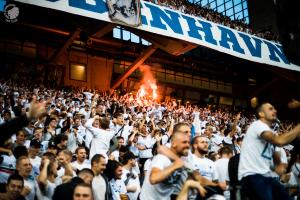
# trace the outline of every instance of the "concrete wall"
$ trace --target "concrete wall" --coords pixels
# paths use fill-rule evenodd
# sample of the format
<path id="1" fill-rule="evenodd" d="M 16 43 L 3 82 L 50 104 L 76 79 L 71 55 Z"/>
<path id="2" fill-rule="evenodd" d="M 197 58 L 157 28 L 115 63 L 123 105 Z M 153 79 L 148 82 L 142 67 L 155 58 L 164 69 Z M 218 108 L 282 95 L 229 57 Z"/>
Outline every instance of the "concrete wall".
<path id="1" fill-rule="evenodd" d="M 71 53 L 67 55 L 67 54 L 61 56 L 58 60 L 58 64 L 64 66 L 65 66 L 65 71 L 64 84 L 73 86 L 82 87 L 93 88 L 91 89 L 109 90 L 110 88 L 110 81 L 112 76 L 113 64 L 113 60 L 110 60 L 105 58 L 97 57 L 93 57 L 89 56 L 88 58 L 86 54 L 84 54 L 76 52 L 71 52 Z M 70 79 L 70 63 L 79 63 L 84 64 L 88 67 L 86 69 L 87 71 L 87 80 L 86 82 L 82 81 L 78 81 Z"/>

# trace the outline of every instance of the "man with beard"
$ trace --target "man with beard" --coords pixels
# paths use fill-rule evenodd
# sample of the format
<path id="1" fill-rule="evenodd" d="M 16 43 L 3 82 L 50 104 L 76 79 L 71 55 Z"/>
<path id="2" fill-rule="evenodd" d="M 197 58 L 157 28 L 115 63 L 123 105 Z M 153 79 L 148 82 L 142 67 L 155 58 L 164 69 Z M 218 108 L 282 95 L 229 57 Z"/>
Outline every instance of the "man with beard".
<path id="1" fill-rule="evenodd" d="M 192 164 L 195 170 L 199 171 L 200 175 L 206 178 L 211 181 L 216 182 L 218 181 L 218 176 L 217 171 L 215 165 L 213 161 L 205 157 L 207 155 L 208 151 L 208 138 L 204 136 L 195 136 L 192 142 L 193 160 Z"/>
<path id="2" fill-rule="evenodd" d="M 178 182 L 181 177 L 181 170 L 183 169 L 184 163 L 181 159 L 178 159 L 173 162 L 170 158 L 162 154 L 157 154 L 153 159 L 151 165 L 151 169 L 147 172 L 145 180 L 141 190 L 140 199 L 143 200 L 156 200 L 158 199 L 169 200 L 172 193 L 174 189 L 174 184 Z M 179 157 L 183 156 L 187 156 L 189 151 L 189 136 L 184 132 L 178 131 L 174 131 L 171 141 L 171 145 L 170 150 Z"/>
<path id="3" fill-rule="evenodd" d="M 249 127 L 245 136 L 241 150 L 238 174 L 239 179 L 242 183 L 242 187 L 244 191 L 250 199 L 261 200 L 283 199 L 286 200 L 291 199 L 282 185 L 276 179 L 272 178 L 272 167 L 275 159 L 273 159 L 275 146 L 282 146 L 291 142 L 300 135 L 300 124 L 290 131 L 286 133 L 276 134 L 272 131 L 271 127 L 272 123 L 276 121 L 277 117 L 277 110 L 269 103 L 262 103 L 257 109 L 257 116 L 259 120 L 253 122 Z M 278 168 L 275 164 L 275 172 Z"/>
<path id="4" fill-rule="evenodd" d="M 127 191 L 126 188 L 125 183 L 121 180 L 123 171 L 122 168 L 122 164 L 114 160 L 109 160 L 107 164 L 106 169 L 104 173 L 107 177 L 109 181 L 109 185 L 112 193 L 112 200 L 119 200 L 123 198 L 124 196 L 124 198 L 128 197 L 126 195 Z"/>

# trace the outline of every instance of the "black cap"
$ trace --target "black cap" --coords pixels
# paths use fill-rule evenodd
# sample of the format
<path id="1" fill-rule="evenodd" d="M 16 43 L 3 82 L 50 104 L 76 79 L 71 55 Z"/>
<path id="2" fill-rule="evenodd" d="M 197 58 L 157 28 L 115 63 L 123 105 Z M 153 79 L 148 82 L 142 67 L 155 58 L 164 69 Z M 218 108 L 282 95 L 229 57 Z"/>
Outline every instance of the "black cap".
<path id="1" fill-rule="evenodd" d="M 33 139 L 32 141 L 31 139 L 30 146 L 30 147 L 41 148 L 41 142 L 35 139 Z"/>
<path id="2" fill-rule="evenodd" d="M 54 141 L 49 141 L 48 146 L 48 148 L 57 148 L 57 147 Z"/>

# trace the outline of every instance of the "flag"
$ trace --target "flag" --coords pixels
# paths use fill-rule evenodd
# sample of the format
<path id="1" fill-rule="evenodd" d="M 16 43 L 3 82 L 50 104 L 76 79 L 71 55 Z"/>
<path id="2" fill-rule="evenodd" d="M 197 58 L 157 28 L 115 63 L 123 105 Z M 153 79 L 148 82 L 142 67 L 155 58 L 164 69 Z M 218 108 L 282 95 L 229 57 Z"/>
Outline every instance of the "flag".
<path id="1" fill-rule="evenodd" d="M 119 23 L 130 26 L 134 26 L 135 27 L 141 25 L 141 15 L 140 0 L 108 0 L 106 1 L 110 17 L 113 22 Z"/>

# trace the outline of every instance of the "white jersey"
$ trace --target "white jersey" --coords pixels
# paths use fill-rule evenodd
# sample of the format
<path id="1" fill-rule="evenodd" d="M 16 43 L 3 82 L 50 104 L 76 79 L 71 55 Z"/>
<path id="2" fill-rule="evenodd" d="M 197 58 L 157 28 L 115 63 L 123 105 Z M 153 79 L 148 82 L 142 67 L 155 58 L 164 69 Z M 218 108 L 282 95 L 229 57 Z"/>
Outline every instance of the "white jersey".
<path id="1" fill-rule="evenodd" d="M 79 114 L 80 114 L 84 115 L 86 120 L 88 120 L 91 112 L 90 111 L 86 111 L 83 107 L 81 110 L 80 108 Z"/>
<path id="2" fill-rule="evenodd" d="M 36 181 L 33 177 L 28 177 L 30 178 L 24 179 L 24 186 L 28 187 L 30 189 L 30 193 L 26 196 L 25 197 L 26 200 L 34 200 L 35 198 L 35 196 L 37 192 L 38 187 L 38 183 Z"/>
<path id="3" fill-rule="evenodd" d="M 143 168 L 144 173 L 150 170 L 152 159 L 153 158 L 148 158 L 150 159 L 147 159 L 144 165 L 144 170 Z"/>
<path id="4" fill-rule="evenodd" d="M 79 163 L 76 161 L 72 162 L 71 165 L 74 171 L 78 171 L 77 170 L 79 171 L 85 168 L 91 169 L 91 165 L 90 161 L 86 159 L 83 163 Z"/>
<path id="5" fill-rule="evenodd" d="M 60 185 L 61 183 L 62 185 L 62 181 L 61 179 L 57 177 L 55 180 L 55 182 L 53 183 L 48 180 L 47 179 L 47 184 L 45 188 L 41 192 L 41 188 L 37 186 L 37 190 L 36 195 L 38 200 L 51 200 L 55 190 L 56 186 Z"/>
<path id="6" fill-rule="evenodd" d="M 107 151 L 109 150 L 110 144 L 110 140 L 113 138 L 114 134 L 112 131 L 110 131 L 98 128 L 92 126 L 92 124 L 94 120 L 93 117 L 86 122 L 86 128 L 92 133 L 93 137 L 91 141 L 90 154 L 89 158 L 92 159 L 92 158 L 95 154 L 99 154 L 106 155 Z"/>
<path id="7" fill-rule="evenodd" d="M 228 167 L 229 159 L 227 158 L 221 158 L 215 161 L 215 165 L 218 175 L 218 181 L 221 182 L 229 181 Z"/>
<path id="8" fill-rule="evenodd" d="M 259 174 L 266 176 L 271 176 L 271 171 L 270 166 L 272 165 L 273 161 L 274 145 L 264 140 L 261 136 L 262 132 L 269 131 L 273 132 L 267 124 L 259 120 L 257 120 L 250 125 L 245 136 L 241 150 L 239 166 L 238 173 L 238 177 L 240 181 L 242 178 L 250 175 Z"/>
<path id="9" fill-rule="evenodd" d="M 145 150 L 141 150 L 139 155 L 141 159 L 142 158 L 149 158 L 153 157 L 152 152 L 152 148 L 156 141 L 149 133 L 146 137 L 140 136 L 138 138 L 137 144 L 138 144 L 147 148 Z"/>
<path id="10" fill-rule="evenodd" d="M 200 174 L 202 176 L 208 179 L 209 180 L 214 181 L 219 179 L 218 174 L 216 169 L 215 164 L 212 160 L 209 159 L 204 157 L 205 158 L 200 158 L 193 154 L 192 159 L 192 163 L 194 170 L 197 170 Z"/>
<path id="11" fill-rule="evenodd" d="M 84 126 L 80 125 L 78 128 L 78 133 L 77 131 L 78 136 L 82 137 L 80 138 L 85 138 L 86 132 L 86 128 Z"/>
<path id="12" fill-rule="evenodd" d="M 0 183 L 6 183 L 8 179 L 9 176 L 15 173 L 16 165 L 16 160 L 14 156 L 12 155 L 10 156 L 6 155 L 2 155 L 2 159 L 3 159 L 1 164 L 0 165 Z"/>
<path id="13" fill-rule="evenodd" d="M 92 187 L 94 196 L 94 200 L 105 200 L 105 193 L 107 189 L 106 187 L 106 183 L 105 180 L 102 175 L 97 175 L 99 176 L 95 176 L 92 181 Z"/>
<path id="14" fill-rule="evenodd" d="M 112 130 L 114 135 L 117 137 L 119 137 L 119 136 L 124 138 L 124 144 L 127 145 L 128 143 L 128 138 L 131 133 L 133 127 L 128 125 L 122 125 L 124 126 L 117 125 L 113 125 L 113 124 L 110 126 L 110 130 Z"/>
<path id="15" fill-rule="evenodd" d="M 140 198 L 142 200 L 169 200 L 170 196 L 173 192 L 175 187 L 174 186 L 178 181 L 180 179 L 181 173 L 176 173 L 176 171 L 169 177 L 165 180 L 163 182 L 152 185 L 149 180 L 150 174 L 153 168 L 157 168 L 163 170 L 168 167 L 172 164 L 171 160 L 167 157 L 161 154 L 157 154 L 153 159 L 151 163 L 151 169 L 147 171 L 145 179 L 141 189 Z"/>
<path id="16" fill-rule="evenodd" d="M 34 157 L 36 158 L 29 158 L 30 160 L 30 164 L 31 162 L 33 175 L 35 177 L 39 175 L 40 173 L 40 169 L 41 161 L 42 159 L 38 156 Z"/>
<path id="17" fill-rule="evenodd" d="M 294 178 L 294 181 L 289 181 L 291 182 L 293 182 L 289 184 L 291 185 L 298 185 L 299 187 L 300 183 L 300 177 L 299 179 L 300 173 L 300 163 L 296 162 L 292 167 L 292 173 L 291 173 Z"/>
<path id="18" fill-rule="evenodd" d="M 126 187 L 123 181 L 118 179 L 119 180 L 112 179 L 109 183 L 109 184 L 111 188 L 112 196 L 112 200 L 121 200 L 120 195 L 122 194 L 126 194 L 127 192 Z"/>
<path id="19" fill-rule="evenodd" d="M 281 164 L 288 164 L 288 162 L 285 150 L 284 151 L 283 147 L 278 147 L 276 146 L 274 151 L 280 154 L 280 160 Z M 271 176 L 278 179 L 281 177 L 274 171 L 272 171 L 271 174 L 272 174 Z M 275 169 L 273 168 L 275 168 L 275 163 L 273 163 L 271 168 Z"/>
<path id="20" fill-rule="evenodd" d="M 136 186 L 137 188 L 138 189 L 134 192 L 127 192 L 127 194 L 129 198 L 129 200 L 137 200 L 138 196 L 140 192 L 140 183 L 138 174 L 137 174 L 133 169 L 131 173 L 134 174 L 134 177 L 130 177 L 126 186 Z M 122 179 L 120 179 L 124 182 L 126 181 L 128 176 L 130 173 L 131 172 L 123 167 Z"/>

